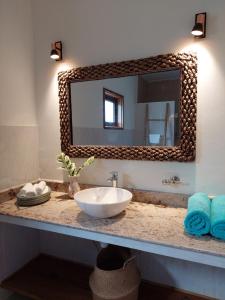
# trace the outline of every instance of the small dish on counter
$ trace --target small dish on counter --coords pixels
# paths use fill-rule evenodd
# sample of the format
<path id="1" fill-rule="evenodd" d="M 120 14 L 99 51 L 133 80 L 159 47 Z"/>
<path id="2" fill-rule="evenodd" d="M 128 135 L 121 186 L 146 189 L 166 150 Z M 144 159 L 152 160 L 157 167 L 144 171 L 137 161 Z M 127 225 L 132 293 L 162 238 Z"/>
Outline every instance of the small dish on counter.
<path id="1" fill-rule="evenodd" d="M 128 205 L 132 198 L 132 193 L 125 189 L 113 187 L 97 187 L 95 188 L 91 188 L 80 191 L 75 194 L 74 198 L 78 205 L 84 212 L 93 217 L 98 218 L 108 218 L 117 215 L 123 211 Z"/>

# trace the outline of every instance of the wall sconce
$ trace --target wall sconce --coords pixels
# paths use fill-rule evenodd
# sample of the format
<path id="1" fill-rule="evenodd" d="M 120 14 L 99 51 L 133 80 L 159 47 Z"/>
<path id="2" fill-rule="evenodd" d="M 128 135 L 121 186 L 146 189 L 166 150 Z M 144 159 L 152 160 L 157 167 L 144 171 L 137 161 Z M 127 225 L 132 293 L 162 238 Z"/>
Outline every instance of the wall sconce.
<path id="1" fill-rule="evenodd" d="M 206 36 L 206 13 L 200 13 L 195 15 L 195 24 L 191 32 L 192 34 L 193 35 L 198 38 L 205 38 Z"/>
<path id="2" fill-rule="evenodd" d="M 62 59 L 62 42 L 60 41 L 58 41 L 52 44 L 52 49 L 50 55 L 51 58 L 56 61 L 61 61 Z"/>

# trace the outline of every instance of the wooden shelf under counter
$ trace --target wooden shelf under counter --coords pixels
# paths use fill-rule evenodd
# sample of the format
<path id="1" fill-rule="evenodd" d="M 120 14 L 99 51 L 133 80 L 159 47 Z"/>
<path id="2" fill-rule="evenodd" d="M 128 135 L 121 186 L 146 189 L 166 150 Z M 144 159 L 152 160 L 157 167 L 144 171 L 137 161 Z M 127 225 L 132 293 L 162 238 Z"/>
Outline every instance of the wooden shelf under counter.
<path id="1" fill-rule="evenodd" d="M 35 300 L 92 300 L 91 292 L 89 288 L 89 277 L 92 271 L 91 267 L 42 254 L 30 262 L 21 269 L 5 280 L 1 283 L 1 287 L 12 291 Z M 158 285 L 147 282 L 142 282 L 140 289 L 139 300 L 184 300 L 197 300 L 210 299 L 201 296 L 189 294 L 170 287 Z"/>

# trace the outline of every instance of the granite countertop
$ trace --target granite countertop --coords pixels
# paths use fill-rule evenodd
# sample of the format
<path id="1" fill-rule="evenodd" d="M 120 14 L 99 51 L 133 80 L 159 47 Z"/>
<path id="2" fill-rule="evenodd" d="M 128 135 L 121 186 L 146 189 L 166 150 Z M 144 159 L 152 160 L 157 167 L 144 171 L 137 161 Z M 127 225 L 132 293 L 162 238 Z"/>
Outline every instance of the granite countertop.
<path id="1" fill-rule="evenodd" d="M 97 219 L 90 217 L 80 210 L 74 200 L 69 199 L 67 195 L 63 192 L 52 192 L 51 200 L 44 204 L 32 207 L 17 207 L 15 198 L 4 201 L 0 201 L 0 216 L 2 215 L 38 221 L 47 223 L 61 225 L 67 227 L 85 230 L 88 231 L 102 233 L 124 238 L 168 246 L 180 249 L 184 249 L 199 252 L 225 257 L 225 243 L 214 239 L 210 236 L 206 236 L 201 238 L 195 238 L 184 233 L 183 226 L 183 222 L 186 212 L 186 208 L 176 207 L 172 207 L 132 201 L 124 212 L 117 216 L 107 219 Z"/>

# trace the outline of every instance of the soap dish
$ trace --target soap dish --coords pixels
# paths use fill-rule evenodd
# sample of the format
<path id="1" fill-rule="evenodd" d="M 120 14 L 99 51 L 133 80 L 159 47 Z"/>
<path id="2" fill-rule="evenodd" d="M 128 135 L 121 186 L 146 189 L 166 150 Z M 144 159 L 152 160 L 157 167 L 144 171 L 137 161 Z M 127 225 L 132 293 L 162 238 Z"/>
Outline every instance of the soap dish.
<path id="1" fill-rule="evenodd" d="M 46 202 L 50 199 L 51 191 L 51 190 L 48 186 L 48 192 L 44 194 L 32 197 L 21 197 L 18 192 L 17 197 L 17 205 L 22 206 L 33 206 L 45 203 Z"/>

